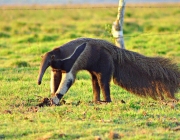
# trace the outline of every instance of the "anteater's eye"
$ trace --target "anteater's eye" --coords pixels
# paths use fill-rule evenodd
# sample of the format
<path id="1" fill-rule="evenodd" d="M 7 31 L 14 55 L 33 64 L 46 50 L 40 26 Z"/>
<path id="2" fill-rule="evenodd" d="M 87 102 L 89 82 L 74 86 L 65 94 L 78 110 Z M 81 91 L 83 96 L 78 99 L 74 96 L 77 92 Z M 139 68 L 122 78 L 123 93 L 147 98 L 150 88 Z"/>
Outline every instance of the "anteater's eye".
<path id="1" fill-rule="evenodd" d="M 51 58 L 53 61 L 55 59 L 55 55 L 52 55 Z"/>

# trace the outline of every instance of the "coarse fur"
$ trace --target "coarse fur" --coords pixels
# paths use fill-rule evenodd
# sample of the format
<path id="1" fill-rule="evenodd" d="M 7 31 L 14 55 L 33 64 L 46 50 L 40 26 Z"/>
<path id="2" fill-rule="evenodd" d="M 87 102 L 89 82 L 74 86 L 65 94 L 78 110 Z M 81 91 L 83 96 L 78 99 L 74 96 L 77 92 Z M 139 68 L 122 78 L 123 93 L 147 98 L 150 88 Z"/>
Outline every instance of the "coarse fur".
<path id="1" fill-rule="evenodd" d="M 55 95 L 56 92 L 58 88 L 62 78 L 62 74 L 61 70 L 56 69 L 52 69 L 51 72 L 51 79 L 50 83 L 51 91 L 52 96 Z"/>
<path id="2" fill-rule="evenodd" d="M 92 79 L 93 90 L 94 96 L 94 101 L 100 101 L 100 90 L 102 90 L 103 97 L 105 102 L 111 102 L 110 91 L 109 84 L 112 77 L 114 82 L 114 83 L 125 89 L 130 92 L 139 96 L 146 97 L 150 97 L 156 100 L 161 99 L 168 98 L 175 99 L 175 94 L 180 87 L 180 71 L 177 65 L 173 63 L 168 59 L 160 57 L 147 57 L 135 52 L 134 52 L 119 48 L 112 44 L 106 41 L 98 39 L 86 38 L 81 38 L 74 40 L 67 43 L 58 48 L 57 48 L 46 54 L 42 61 L 40 68 L 39 78 L 39 82 L 41 82 L 42 77 L 47 67 L 50 66 L 54 69 L 58 69 L 61 70 L 62 74 L 70 74 L 71 78 L 72 84 L 67 87 L 68 83 L 61 81 L 59 87 L 64 87 L 69 88 L 73 83 L 75 79 L 76 73 L 81 70 L 86 70 L 90 72 Z M 76 49 L 82 47 L 85 42 L 85 47 L 82 51 L 78 53 L 79 56 L 74 58 L 76 51 Z M 56 92 L 57 96 L 59 95 L 63 95 L 66 93 L 61 93 L 61 91 L 66 92 L 68 89 L 64 91 L 59 88 Z M 72 63 L 68 63 L 62 60 L 74 61 Z M 47 60 L 51 63 L 45 67 Z M 66 67 L 70 67 L 69 71 L 67 71 Z M 68 81 L 68 76 L 65 80 Z M 62 85 L 61 83 L 65 83 Z M 71 66 L 68 65 L 71 64 Z"/>

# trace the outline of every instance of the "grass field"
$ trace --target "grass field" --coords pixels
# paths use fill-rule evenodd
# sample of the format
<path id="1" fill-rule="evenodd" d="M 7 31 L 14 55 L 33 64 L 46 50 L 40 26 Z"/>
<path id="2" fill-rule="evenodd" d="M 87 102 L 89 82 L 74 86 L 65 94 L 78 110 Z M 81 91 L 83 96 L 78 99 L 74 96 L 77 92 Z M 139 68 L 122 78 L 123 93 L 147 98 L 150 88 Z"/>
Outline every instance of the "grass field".
<path id="1" fill-rule="evenodd" d="M 0 15 L 0 139 L 23 139 L 28 140 L 35 139 L 39 140 L 52 139 L 60 139 L 69 140 L 74 139 L 89 140 L 94 139 L 99 137 L 104 140 L 110 139 L 110 133 L 117 133 L 122 139 L 165 140 L 176 140 L 180 139 L 180 131 L 176 128 L 180 126 L 180 103 L 170 106 L 162 104 L 160 102 L 149 99 L 140 98 L 131 94 L 117 86 L 111 83 L 111 94 L 113 102 L 109 104 L 96 105 L 92 103 L 92 87 L 89 74 L 85 71 L 79 72 L 75 83 L 64 97 L 66 104 L 56 107 L 34 108 L 41 98 L 50 96 L 50 89 L 49 85 L 50 77 L 50 69 L 45 73 L 41 86 L 37 86 L 37 81 L 38 69 L 42 54 L 73 39 L 80 37 L 90 37 L 103 39 L 114 42 L 110 32 L 112 23 L 115 19 L 117 14 L 117 7 L 106 5 L 107 8 L 102 8 L 104 5 L 92 6 L 85 5 L 79 9 L 79 5 L 74 7 L 48 6 L 38 6 L 0 7 L 1 14 Z M 170 4 L 168 5 L 151 5 L 157 8 L 143 8 L 150 5 L 140 5 L 144 7 L 138 7 L 138 5 L 128 5 L 125 10 L 124 31 L 126 49 L 138 52 L 148 56 L 162 56 L 171 59 L 180 66 L 180 4 Z M 135 9 L 129 6 L 137 6 Z M 180 93 L 176 96 L 180 99 Z M 174 6 L 173 8 L 168 6 Z"/>

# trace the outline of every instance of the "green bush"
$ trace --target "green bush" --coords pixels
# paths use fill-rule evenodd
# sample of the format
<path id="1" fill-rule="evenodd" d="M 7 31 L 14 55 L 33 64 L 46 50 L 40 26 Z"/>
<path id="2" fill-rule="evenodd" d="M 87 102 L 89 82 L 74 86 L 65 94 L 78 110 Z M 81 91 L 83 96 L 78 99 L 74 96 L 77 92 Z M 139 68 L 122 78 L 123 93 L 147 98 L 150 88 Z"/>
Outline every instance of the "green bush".
<path id="1" fill-rule="evenodd" d="M 23 67 L 30 67 L 30 64 L 28 62 L 24 61 L 15 61 L 17 62 L 13 62 L 12 65 L 12 66 L 17 68 L 18 66 L 18 68 Z"/>
<path id="2" fill-rule="evenodd" d="M 56 41 L 57 40 L 59 36 L 57 35 L 44 35 L 41 40 L 41 41 L 45 42 L 52 41 Z"/>
<path id="3" fill-rule="evenodd" d="M 0 38 L 10 38 L 10 35 L 8 33 L 4 32 L 0 32 Z"/>

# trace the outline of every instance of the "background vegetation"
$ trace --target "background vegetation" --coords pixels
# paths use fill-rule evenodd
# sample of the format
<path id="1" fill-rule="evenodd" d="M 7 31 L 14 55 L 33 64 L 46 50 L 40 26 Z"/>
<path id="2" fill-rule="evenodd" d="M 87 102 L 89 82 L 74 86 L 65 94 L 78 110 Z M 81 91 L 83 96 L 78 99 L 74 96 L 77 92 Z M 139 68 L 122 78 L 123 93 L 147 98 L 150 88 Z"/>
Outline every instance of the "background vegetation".
<path id="1" fill-rule="evenodd" d="M 104 39 L 113 42 L 111 34 L 111 26 L 117 15 L 117 7 L 113 5 L 94 5 L 86 6 L 79 5 L 72 7 L 68 6 L 64 7 L 60 6 L 38 6 L 0 7 L 0 85 L 0 139 L 82 139 L 94 139 L 99 137 L 102 139 L 107 139 L 111 138 L 110 133 L 117 133 L 122 139 L 170 139 L 174 140 L 180 138 L 180 134 L 177 128 L 180 126 L 180 105 L 179 103 L 168 106 L 152 100 L 140 98 L 131 94 L 112 83 L 111 88 L 112 103 L 105 105 L 92 104 L 92 94 L 91 81 L 88 73 L 83 71 L 78 73 L 76 81 L 64 98 L 67 104 L 57 107 L 50 107 L 38 108 L 34 107 L 42 97 L 46 97 L 50 96 L 49 82 L 50 80 L 50 69 L 46 72 L 41 86 L 37 86 L 37 81 L 38 69 L 42 54 L 73 39 L 80 37 L 91 37 Z M 172 59 L 180 66 L 180 13 L 179 4 L 167 5 L 127 5 L 125 12 L 124 29 L 125 41 L 126 49 L 132 50 L 148 56 L 161 56 Z M 148 6 L 157 7 L 152 9 Z M 176 96 L 180 98 L 180 94 Z"/>

